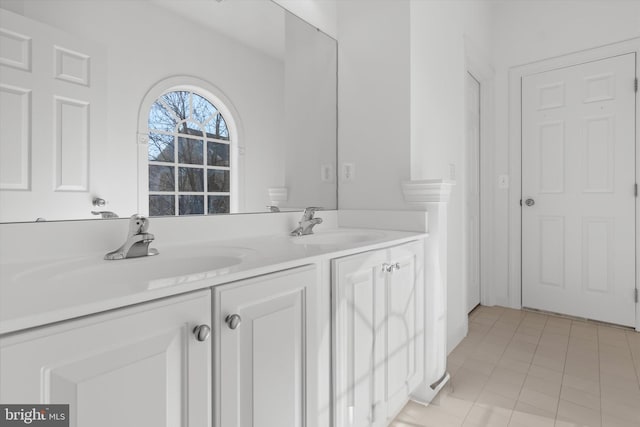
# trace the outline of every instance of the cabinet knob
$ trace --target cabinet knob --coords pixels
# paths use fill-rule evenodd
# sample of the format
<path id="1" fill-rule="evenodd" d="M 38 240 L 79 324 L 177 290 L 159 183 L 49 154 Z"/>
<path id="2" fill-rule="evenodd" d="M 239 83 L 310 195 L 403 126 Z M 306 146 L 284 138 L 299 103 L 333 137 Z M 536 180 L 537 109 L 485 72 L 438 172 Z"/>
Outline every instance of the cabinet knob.
<path id="1" fill-rule="evenodd" d="M 225 321 L 230 329 L 236 329 L 240 324 L 242 320 L 240 315 L 236 314 L 231 314 L 233 315 L 228 315 L 225 319 Z"/>
<path id="2" fill-rule="evenodd" d="M 206 341 L 209 337 L 211 332 L 211 328 L 208 325 L 204 324 L 203 325 L 199 325 L 194 328 L 193 332 L 195 336 L 198 341 L 202 342 Z"/>

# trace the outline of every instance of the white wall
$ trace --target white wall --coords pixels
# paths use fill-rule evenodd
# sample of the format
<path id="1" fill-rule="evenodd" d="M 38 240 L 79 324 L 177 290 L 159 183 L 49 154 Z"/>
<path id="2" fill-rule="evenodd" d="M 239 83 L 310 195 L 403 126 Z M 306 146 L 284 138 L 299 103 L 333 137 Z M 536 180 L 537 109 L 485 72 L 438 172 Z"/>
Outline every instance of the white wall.
<path id="1" fill-rule="evenodd" d="M 355 166 L 355 176 L 351 182 L 340 181 L 339 202 L 340 209 L 366 209 L 389 210 L 404 206 L 400 183 L 410 177 L 409 137 L 410 133 L 409 4 L 409 0 L 350 0 L 338 3 L 339 57 L 338 101 L 339 121 L 339 146 L 338 153 L 339 165 L 352 162 Z"/>
<path id="2" fill-rule="evenodd" d="M 466 74 L 465 49 L 472 49 L 475 56 L 488 58 L 490 50 L 490 7 L 483 1 L 429 1 L 413 0 L 411 7 L 411 179 L 416 180 L 437 178 L 454 179 L 456 184 L 452 189 L 448 210 L 448 240 L 447 295 L 448 349 L 452 350 L 467 333 L 467 264 L 466 241 L 467 209 L 465 197 L 467 191 L 466 178 L 465 78 Z M 451 176 L 450 165 L 455 169 L 455 176 Z"/>
<path id="3" fill-rule="evenodd" d="M 448 213 L 448 345 L 450 350 L 465 336 L 467 329 L 466 296 L 467 291 L 465 242 L 466 208 L 464 199 L 465 161 L 465 37 L 472 40 L 476 56 L 488 57 L 490 41 L 490 8 L 485 2 L 469 1 L 376 0 L 372 1 L 347 1 L 338 3 L 339 65 L 339 164 L 350 162 L 355 164 L 355 179 L 351 182 L 340 181 L 339 205 L 341 209 L 406 209 L 400 186 L 402 181 L 413 179 L 449 178 L 449 164 L 455 165 L 457 185 L 453 190 Z"/>
<path id="4" fill-rule="evenodd" d="M 303 208 L 307 206 L 318 206 L 327 209 L 335 209 L 336 197 L 336 150 L 326 150 L 328 146 L 336 147 L 337 141 L 336 126 L 337 118 L 336 114 L 337 96 L 336 90 L 337 78 L 337 53 L 334 41 L 294 15 L 287 13 L 285 19 L 285 36 L 284 87 L 285 116 L 284 131 L 284 158 L 285 186 L 288 190 L 288 200 L 279 205 L 285 208 Z M 328 167 L 326 179 L 320 172 L 323 166 Z"/>
<path id="5" fill-rule="evenodd" d="M 508 174 L 516 166 L 509 163 L 510 142 L 508 138 L 509 125 L 508 118 L 509 113 L 508 72 L 512 67 L 640 36 L 640 1 L 604 0 L 582 1 L 561 0 L 552 2 L 542 1 L 500 1 L 493 4 L 494 21 L 492 34 L 493 60 L 496 72 L 495 83 L 495 127 L 494 180 L 500 174 Z M 509 200 L 508 190 L 495 188 L 493 230 L 494 245 L 492 251 L 494 258 L 493 276 L 495 304 L 519 306 L 520 301 L 514 301 L 509 292 L 509 267 L 508 263 L 509 249 L 508 209 L 520 200 Z"/>

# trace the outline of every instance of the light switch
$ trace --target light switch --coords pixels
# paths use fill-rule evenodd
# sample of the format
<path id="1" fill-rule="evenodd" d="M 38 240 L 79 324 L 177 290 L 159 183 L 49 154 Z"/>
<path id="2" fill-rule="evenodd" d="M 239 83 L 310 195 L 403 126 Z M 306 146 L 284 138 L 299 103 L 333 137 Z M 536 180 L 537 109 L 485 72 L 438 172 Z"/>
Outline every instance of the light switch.
<path id="1" fill-rule="evenodd" d="M 344 182 L 353 181 L 355 178 L 355 164 L 353 163 L 343 163 L 342 168 L 342 178 Z"/>
<path id="2" fill-rule="evenodd" d="M 324 164 L 322 165 L 321 166 L 321 181 L 324 182 L 333 182 L 334 178 L 334 172 L 333 165 L 329 164 Z"/>

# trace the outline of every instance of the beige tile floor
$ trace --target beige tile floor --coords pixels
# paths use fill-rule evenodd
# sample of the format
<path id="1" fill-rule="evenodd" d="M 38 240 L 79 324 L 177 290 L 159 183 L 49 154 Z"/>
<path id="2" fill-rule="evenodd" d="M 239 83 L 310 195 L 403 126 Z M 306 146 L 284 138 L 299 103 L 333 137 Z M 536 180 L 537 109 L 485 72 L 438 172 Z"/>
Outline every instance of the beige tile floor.
<path id="1" fill-rule="evenodd" d="M 448 370 L 452 376 L 451 380 L 428 407 L 410 402 L 392 423 L 392 427 L 447 427 L 451 426 L 578 427 L 640 427 L 640 333 L 626 329 L 532 312 L 495 307 L 479 307 L 470 314 L 468 335 L 448 357 Z"/>

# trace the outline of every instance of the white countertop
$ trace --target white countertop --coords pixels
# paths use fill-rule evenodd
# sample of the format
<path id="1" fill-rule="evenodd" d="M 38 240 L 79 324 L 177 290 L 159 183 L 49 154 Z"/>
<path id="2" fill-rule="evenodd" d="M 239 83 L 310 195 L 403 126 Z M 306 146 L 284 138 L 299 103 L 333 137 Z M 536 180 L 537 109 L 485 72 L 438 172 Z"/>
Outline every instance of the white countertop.
<path id="1" fill-rule="evenodd" d="M 190 244 L 167 245 L 158 240 L 151 245 L 160 251 L 159 256 L 113 261 L 104 261 L 102 253 L 70 258 L 59 257 L 45 260 L 29 260 L 4 264 L 0 268 L 0 334 L 4 334 L 187 292 L 324 260 L 399 244 L 425 237 L 425 233 L 378 230 L 350 229 L 334 229 L 316 232 L 315 245 L 310 237 L 305 245 L 306 235 L 301 238 L 278 235 Z M 338 234 L 344 234 L 348 239 L 333 238 Z"/>

